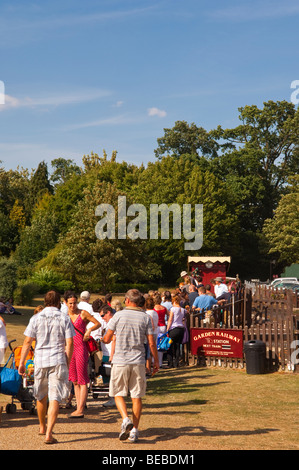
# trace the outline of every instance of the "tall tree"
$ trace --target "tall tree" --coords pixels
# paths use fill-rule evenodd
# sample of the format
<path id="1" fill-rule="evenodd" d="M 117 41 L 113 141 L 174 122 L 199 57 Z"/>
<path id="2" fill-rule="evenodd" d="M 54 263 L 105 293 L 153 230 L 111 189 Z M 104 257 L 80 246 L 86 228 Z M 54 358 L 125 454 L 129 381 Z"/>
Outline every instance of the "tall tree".
<path id="1" fill-rule="evenodd" d="M 274 256 L 278 261 L 288 265 L 294 263 L 299 263 L 299 175 L 288 178 L 290 183 L 287 189 L 287 194 L 283 195 L 275 211 L 273 218 L 265 221 L 263 232 L 268 243 L 268 254 Z"/>
<path id="2" fill-rule="evenodd" d="M 238 218 L 238 210 L 235 206 L 233 195 L 226 183 L 207 171 L 203 171 L 197 162 L 182 157 L 173 159 L 170 155 L 150 164 L 140 173 L 138 181 L 131 189 L 131 194 L 135 202 L 143 204 L 149 213 L 152 204 L 166 204 L 170 208 L 172 204 L 178 204 L 181 214 L 181 239 L 174 239 L 172 235 L 173 219 L 170 213 L 170 237 L 166 240 L 159 238 L 155 240 L 149 240 L 150 252 L 153 260 L 159 260 L 162 270 L 163 282 L 172 283 L 176 280 L 181 269 L 186 267 L 187 255 L 238 255 L 240 230 Z M 200 250 L 190 251 L 185 251 L 185 239 L 183 231 L 183 204 L 189 204 L 194 212 L 195 204 L 203 204 L 203 244 Z M 194 216 L 192 216 L 192 230 L 195 230 Z"/>
<path id="3" fill-rule="evenodd" d="M 118 221 L 117 209 L 118 205 L 118 196 L 123 195 L 114 184 L 103 182 L 97 182 L 93 188 L 86 188 L 84 198 L 78 204 L 76 213 L 73 218 L 73 223 L 65 235 L 60 239 L 60 251 L 57 257 L 60 267 L 64 272 L 67 279 L 72 281 L 78 289 L 93 289 L 105 291 L 110 290 L 115 282 L 139 282 L 151 279 L 160 273 L 159 267 L 156 263 L 148 261 L 148 256 L 146 245 L 143 240 L 118 239 L 117 233 Z M 114 239 L 107 238 L 103 239 L 97 238 L 95 230 L 99 219 L 95 214 L 96 207 L 102 203 L 111 205 L 115 210 L 115 225 L 116 235 Z"/>
<path id="4" fill-rule="evenodd" d="M 32 211 L 38 202 L 43 196 L 47 192 L 51 194 L 53 193 L 53 189 L 51 185 L 49 180 L 47 164 L 43 161 L 39 163 L 39 164 L 36 170 L 33 174 L 30 180 L 29 192 L 27 200 L 27 204 Z"/>
<path id="5" fill-rule="evenodd" d="M 265 217 L 271 217 L 274 209 L 282 193 L 288 177 L 298 170 L 299 164 L 299 155 L 297 150 L 299 145 L 299 109 L 296 109 L 294 104 L 284 101 L 267 101 L 261 110 L 256 105 L 239 108 L 241 124 L 234 129 L 224 129 L 220 126 L 210 133 L 215 139 L 219 139 L 223 154 L 219 159 L 218 171 L 219 171 L 238 182 L 246 181 L 247 176 L 253 178 L 254 186 L 259 186 L 264 194 L 262 198 L 258 189 L 256 198 L 251 200 L 251 204 L 256 203 L 260 200 L 264 208 L 259 225 L 260 228 Z M 250 188 L 252 185 L 244 185 L 250 189 L 253 195 L 255 189 Z"/>
<path id="6" fill-rule="evenodd" d="M 50 178 L 50 181 L 57 185 L 65 183 L 71 176 L 75 174 L 80 175 L 81 171 L 80 167 L 74 163 L 74 160 L 70 159 L 58 158 L 51 161 L 51 164 L 54 170 Z"/>
<path id="7" fill-rule="evenodd" d="M 156 157 L 160 158 L 166 155 L 170 155 L 177 158 L 183 155 L 189 155 L 195 157 L 206 156 L 213 157 L 217 155 L 218 144 L 204 128 L 198 126 L 194 123 L 189 124 L 185 121 L 177 121 L 173 128 L 165 128 L 163 137 L 157 139 L 158 147 L 154 152 L 155 152 Z"/>

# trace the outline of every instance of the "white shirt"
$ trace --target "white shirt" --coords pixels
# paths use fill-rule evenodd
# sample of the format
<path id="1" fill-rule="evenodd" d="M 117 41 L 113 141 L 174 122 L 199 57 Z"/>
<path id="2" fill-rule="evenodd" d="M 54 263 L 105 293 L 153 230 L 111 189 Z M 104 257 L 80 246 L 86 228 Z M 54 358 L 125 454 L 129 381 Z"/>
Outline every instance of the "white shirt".
<path id="1" fill-rule="evenodd" d="M 151 316 L 152 320 L 153 318 L 153 323 L 154 327 L 153 334 L 158 334 L 158 326 L 159 318 L 158 313 L 154 310 L 146 310 L 146 313 Z"/>
<path id="2" fill-rule="evenodd" d="M 80 301 L 77 306 L 78 308 L 79 309 L 84 310 L 91 314 L 92 316 L 94 312 L 93 310 L 92 305 L 85 301 Z"/>
<path id="3" fill-rule="evenodd" d="M 104 321 L 98 312 L 94 312 L 94 310 L 91 314 L 101 325 L 98 329 L 94 330 L 91 332 L 91 336 L 96 340 L 98 340 L 102 337 L 102 333 L 104 326 L 105 322 Z M 88 329 L 95 325 L 94 324 L 93 322 L 89 322 L 86 327 L 86 329 Z"/>
<path id="4" fill-rule="evenodd" d="M 24 333 L 25 336 L 36 339 L 34 362 L 36 368 L 43 368 L 52 367 L 57 365 L 66 364 L 65 343 L 66 339 L 71 338 L 76 334 L 70 318 L 69 316 L 63 313 L 55 307 L 45 307 L 42 311 L 32 316 Z"/>
<path id="5" fill-rule="evenodd" d="M 0 320 L 0 349 L 4 349 L 8 346 L 8 342 L 7 338 L 6 329 L 4 324 L 2 320 Z"/>
<path id="6" fill-rule="evenodd" d="M 216 299 L 224 293 L 228 292 L 228 288 L 227 288 L 226 284 L 222 283 L 219 285 L 215 285 L 214 290 Z"/>

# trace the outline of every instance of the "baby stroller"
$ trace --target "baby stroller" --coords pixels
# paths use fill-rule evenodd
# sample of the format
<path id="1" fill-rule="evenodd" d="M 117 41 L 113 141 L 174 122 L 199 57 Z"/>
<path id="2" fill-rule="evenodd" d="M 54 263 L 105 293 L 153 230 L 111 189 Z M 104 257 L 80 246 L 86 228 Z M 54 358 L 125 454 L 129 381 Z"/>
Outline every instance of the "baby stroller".
<path id="1" fill-rule="evenodd" d="M 33 350 L 28 354 L 26 362 L 26 377 L 22 378 L 18 373 L 21 346 L 13 349 L 11 344 L 17 340 L 13 340 L 9 342 L 11 353 L 4 367 L 0 368 L 0 393 L 11 396 L 11 403 L 6 404 L 6 413 L 11 414 L 16 413 L 16 405 L 13 400 L 18 400 L 21 404 L 22 410 L 28 410 L 30 414 L 35 414 L 35 400 L 33 396 L 34 371 L 33 358 Z"/>
<path id="2" fill-rule="evenodd" d="M 102 362 L 102 355 L 101 350 L 89 356 L 89 379 L 90 377 L 89 392 L 94 399 L 100 398 L 101 399 L 106 399 L 109 395 L 109 384 L 104 382 L 103 377 L 104 379 L 106 369 Z"/>

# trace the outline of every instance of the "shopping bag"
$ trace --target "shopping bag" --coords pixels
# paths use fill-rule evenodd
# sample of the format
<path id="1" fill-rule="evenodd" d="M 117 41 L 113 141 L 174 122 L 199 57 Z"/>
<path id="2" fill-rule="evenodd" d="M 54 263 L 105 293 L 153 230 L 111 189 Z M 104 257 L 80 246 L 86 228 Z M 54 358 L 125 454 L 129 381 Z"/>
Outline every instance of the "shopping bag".
<path id="1" fill-rule="evenodd" d="M 0 393 L 13 396 L 17 395 L 18 392 L 20 388 L 22 382 L 22 378 L 19 374 L 17 369 L 7 367 L 10 357 L 7 362 L 0 372 Z"/>
<path id="2" fill-rule="evenodd" d="M 168 335 L 167 333 L 163 333 L 165 334 L 158 335 L 157 342 L 157 347 L 158 351 L 164 352 L 168 351 L 171 345 L 172 341 L 172 340 Z"/>

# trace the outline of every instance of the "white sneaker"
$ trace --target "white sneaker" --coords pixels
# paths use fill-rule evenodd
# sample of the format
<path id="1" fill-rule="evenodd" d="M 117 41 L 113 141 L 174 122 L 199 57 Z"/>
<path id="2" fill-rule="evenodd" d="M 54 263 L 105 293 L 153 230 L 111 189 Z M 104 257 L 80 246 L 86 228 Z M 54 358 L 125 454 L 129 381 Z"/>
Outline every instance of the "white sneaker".
<path id="1" fill-rule="evenodd" d="M 107 407 L 114 407 L 116 406 L 114 397 L 110 397 L 108 401 L 102 404 L 102 406 Z"/>
<path id="2" fill-rule="evenodd" d="M 139 434 L 138 429 L 134 428 L 130 431 L 130 432 L 128 440 L 131 442 L 136 442 L 138 440 Z"/>
<path id="3" fill-rule="evenodd" d="M 121 431 L 119 435 L 119 439 L 122 440 L 127 440 L 133 427 L 133 424 L 131 420 L 127 417 L 123 420 L 121 427 Z"/>

